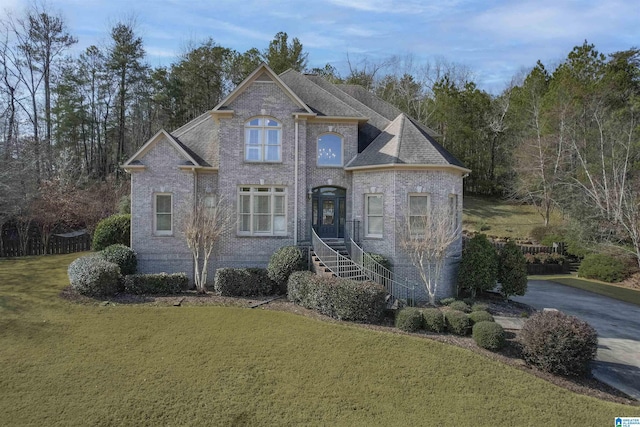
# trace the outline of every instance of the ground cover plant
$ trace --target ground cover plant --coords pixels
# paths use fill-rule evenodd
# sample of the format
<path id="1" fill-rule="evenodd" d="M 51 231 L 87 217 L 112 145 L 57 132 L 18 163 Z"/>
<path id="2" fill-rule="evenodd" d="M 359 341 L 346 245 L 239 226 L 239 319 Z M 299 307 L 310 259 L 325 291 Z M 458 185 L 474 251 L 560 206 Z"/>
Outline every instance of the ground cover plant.
<path id="1" fill-rule="evenodd" d="M 626 406 L 576 394 L 522 371 L 464 349 L 417 337 L 371 330 L 349 324 L 323 322 L 291 313 L 234 307 L 131 304 L 102 305 L 99 299 L 87 304 L 72 303 L 57 296 L 68 284 L 66 268 L 77 254 L 0 261 L 0 410 L 2 422 L 8 425 L 454 425 L 467 425 L 471 418 L 476 425 L 511 425 L 516 421 L 522 425 L 608 425 L 615 416 L 637 416 L 637 407 Z"/>

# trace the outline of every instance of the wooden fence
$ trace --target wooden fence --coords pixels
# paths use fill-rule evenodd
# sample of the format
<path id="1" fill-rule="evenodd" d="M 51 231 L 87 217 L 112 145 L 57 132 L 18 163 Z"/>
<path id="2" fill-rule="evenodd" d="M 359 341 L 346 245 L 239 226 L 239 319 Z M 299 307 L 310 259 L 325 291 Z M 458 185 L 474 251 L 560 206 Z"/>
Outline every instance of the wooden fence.
<path id="1" fill-rule="evenodd" d="M 49 254 L 65 254 L 91 250 L 91 236 L 87 233 L 80 234 L 71 236 L 57 235 L 53 235 L 50 239 L 48 246 L 48 250 L 46 252 L 39 236 L 31 236 L 24 248 L 22 248 L 19 240 L 4 238 L 0 247 L 0 257 L 12 257 Z"/>
<path id="2" fill-rule="evenodd" d="M 534 244 L 529 245 L 517 244 L 516 246 L 525 254 L 529 254 L 534 255 L 540 253 L 557 253 L 565 256 L 565 243 L 561 242 L 553 245 L 554 246 L 532 245 Z M 489 240 L 494 247 L 499 250 L 507 243 L 505 242 L 498 242 L 491 240 Z M 464 235 L 463 239 L 463 243 L 467 244 L 466 243 L 470 238 Z"/>

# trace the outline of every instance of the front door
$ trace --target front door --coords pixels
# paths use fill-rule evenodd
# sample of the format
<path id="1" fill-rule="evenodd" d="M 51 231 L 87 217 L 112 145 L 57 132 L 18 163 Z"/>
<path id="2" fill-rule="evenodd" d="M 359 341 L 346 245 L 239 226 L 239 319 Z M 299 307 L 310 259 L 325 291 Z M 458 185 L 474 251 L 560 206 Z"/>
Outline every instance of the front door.
<path id="1" fill-rule="evenodd" d="M 312 226 L 320 238 L 339 238 L 344 236 L 344 228 L 346 217 L 346 205 L 345 190 L 334 187 L 320 187 L 313 190 L 312 205 Z"/>

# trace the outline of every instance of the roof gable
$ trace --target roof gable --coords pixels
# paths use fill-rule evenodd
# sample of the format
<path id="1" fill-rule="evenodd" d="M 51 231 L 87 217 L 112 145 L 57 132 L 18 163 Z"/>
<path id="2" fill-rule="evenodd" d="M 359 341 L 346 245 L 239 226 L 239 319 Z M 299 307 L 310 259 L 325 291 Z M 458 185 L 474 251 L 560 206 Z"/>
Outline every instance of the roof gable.
<path id="1" fill-rule="evenodd" d="M 228 111 L 225 107 L 229 105 L 232 102 L 251 85 L 257 81 L 263 82 L 267 82 L 271 81 L 278 85 L 288 97 L 306 113 L 312 113 L 311 109 L 304 103 L 292 89 L 288 87 L 272 69 L 267 64 L 263 63 L 255 70 L 242 82 L 223 100 L 215 107 L 211 111 L 212 113 Z"/>
<path id="2" fill-rule="evenodd" d="M 126 169 L 129 167 L 140 165 L 140 161 L 158 142 L 165 140 L 171 144 L 185 161 L 185 165 L 203 166 L 201 158 L 200 162 L 197 160 L 198 156 L 190 149 L 170 134 L 163 129 L 161 129 L 151 138 L 133 155 L 121 166 Z"/>

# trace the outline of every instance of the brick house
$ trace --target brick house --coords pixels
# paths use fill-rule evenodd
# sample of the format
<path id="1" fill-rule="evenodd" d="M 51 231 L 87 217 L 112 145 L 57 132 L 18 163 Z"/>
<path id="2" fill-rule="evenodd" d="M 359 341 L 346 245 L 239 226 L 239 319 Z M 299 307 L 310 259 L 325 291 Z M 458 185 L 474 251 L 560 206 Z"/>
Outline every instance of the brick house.
<path id="1" fill-rule="evenodd" d="M 434 132 L 359 86 L 330 83 L 320 77 L 290 70 L 277 75 L 264 63 L 214 108 L 171 133 L 161 130 L 122 166 L 131 176 L 132 248 L 138 253 L 139 272 L 193 272 L 193 263 L 181 229 L 181 212 L 193 205 L 194 195 L 207 201 L 222 195 L 237 211 L 237 226 L 223 237 L 211 259 L 211 268 L 265 266 L 274 251 L 285 245 L 314 246 L 314 236 L 326 241 L 352 240 L 365 251 L 382 254 L 390 260 L 397 279 L 422 288 L 416 272 L 400 248 L 396 238 L 396 224 L 410 208 L 413 212 L 421 206 L 446 205 L 458 225 L 462 215 L 462 180 L 470 171 L 434 140 Z M 448 262 L 438 294 L 442 297 L 453 294 L 461 247 L 460 237 Z"/>

